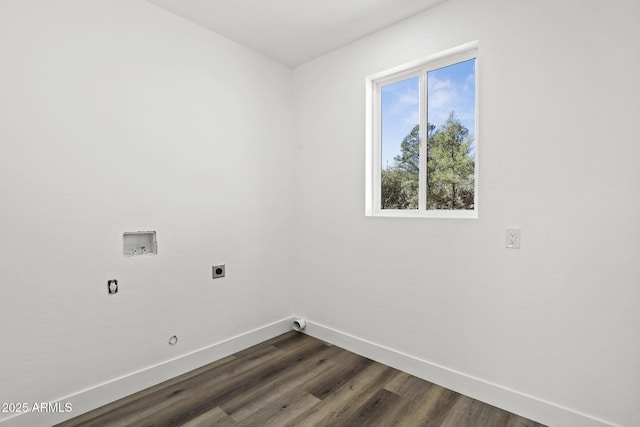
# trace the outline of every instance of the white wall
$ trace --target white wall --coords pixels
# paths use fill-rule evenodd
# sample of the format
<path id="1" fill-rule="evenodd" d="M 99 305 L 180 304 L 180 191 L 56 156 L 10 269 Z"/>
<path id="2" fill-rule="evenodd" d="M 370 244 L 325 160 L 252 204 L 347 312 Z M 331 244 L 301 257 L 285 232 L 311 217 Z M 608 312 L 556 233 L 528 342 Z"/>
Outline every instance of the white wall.
<path id="1" fill-rule="evenodd" d="M 596 1 L 454 0 L 304 65 L 294 70 L 296 137 L 295 217 L 296 221 L 296 311 L 311 321 L 466 375 L 608 423 L 630 426 L 640 423 L 640 310 L 639 225 L 640 141 L 637 125 L 640 114 L 640 60 L 638 56 L 640 4 L 636 0 Z M 474 40 L 479 40 L 480 102 L 480 207 L 478 220 L 448 220 L 373 218 L 364 216 L 365 76 Z M 504 249 L 504 228 L 522 227 L 522 249 Z"/>
<path id="2" fill-rule="evenodd" d="M 98 0 L 18 1 L 0 0 L 0 258 L 1 290 L 0 402 L 47 402 L 185 354 L 277 320 L 291 312 L 291 303 L 285 298 L 289 276 L 292 198 L 292 111 L 291 70 L 141 0 Z M 122 233 L 140 230 L 157 231 L 159 255 L 125 259 L 122 254 Z M 211 281 L 211 265 L 226 262 L 227 278 Z M 107 279 L 119 279 L 120 292 L 114 296 L 107 295 Z M 179 344 L 170 348 L 167 339 L 176 333 Z M 277 274 L 272 274 L 274 265 L 283 266 Z"/>

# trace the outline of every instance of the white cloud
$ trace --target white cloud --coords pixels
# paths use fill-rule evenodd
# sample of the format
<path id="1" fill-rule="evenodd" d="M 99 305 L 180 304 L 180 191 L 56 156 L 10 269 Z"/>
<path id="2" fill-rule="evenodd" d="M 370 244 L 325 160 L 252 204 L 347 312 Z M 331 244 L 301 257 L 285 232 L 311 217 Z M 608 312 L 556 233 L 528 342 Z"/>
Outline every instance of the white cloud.
<path id="1" fill-rule="evenodd" d="M 385 95 L 387 99 L 386 109 L 385 113 L 389 114 L 397 118 L 407 124 L 414 125 L 418 123 L 419 119 L 419 96 L 418 87 L 401 90 L 391 85 L 386 88 Z"/>
<path id="2" fill-rule="evenodd" d="M 431 76 L 430 76 L 428 80 L 428 90 L 431 91 L 435 91 L 449 89 L 452 87 L 452 83 L 449 79 L 445 80 L 438 79 L 437 77 Z"/>
<path id="3" fill-rule="evenodd" d="M 475 107 L 473 99 L 475 84 L 475 78 L 472 73 L 465 78 L 464 82 L 458 81 L 456 84 L 449 79 L 442 80 L 432 75 L 428 78 L 428 121 L 433 124 L 439 126 L 445 122 L 452 111 L 454 111 L 458 119 L 467 127 L 472 127 L 475 119 Z M 469 129 L 472 133 L 474 129 Z"/>

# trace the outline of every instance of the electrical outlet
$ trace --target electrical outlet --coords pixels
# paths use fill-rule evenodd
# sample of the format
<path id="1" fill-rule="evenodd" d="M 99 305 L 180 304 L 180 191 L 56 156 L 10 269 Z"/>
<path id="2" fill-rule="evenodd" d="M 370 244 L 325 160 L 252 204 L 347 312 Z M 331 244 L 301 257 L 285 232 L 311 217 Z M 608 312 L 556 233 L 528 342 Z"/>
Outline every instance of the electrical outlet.
<path id="1" fill-rule="evenodd" d="M 118 281 L 116 280 L 108 280 L 108 294 L 116 294 L 118 291 Z"/>
<path id="2" fill-rule="evenodd" d="M 508 248 L 519 249 L 521 240 L 520 229 L 516 228 L 506 229 L 505 242 L 505 247 Z"/>
<path id="3" fill-rule="evenodd" d="M 216 265 L 212 267 L 212 278 L 214 279 L 221 278 L 225 277 L 225 265 L 223 264 L 221 265 Z"/>

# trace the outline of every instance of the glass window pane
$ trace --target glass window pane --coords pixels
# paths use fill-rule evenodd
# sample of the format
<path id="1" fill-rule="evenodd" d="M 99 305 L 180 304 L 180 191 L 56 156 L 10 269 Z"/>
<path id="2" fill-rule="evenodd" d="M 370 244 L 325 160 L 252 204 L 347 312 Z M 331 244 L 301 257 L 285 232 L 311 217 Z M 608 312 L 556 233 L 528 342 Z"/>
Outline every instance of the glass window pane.
<path id="1" fill-rule="evenodd" d="M 383 86 L 381 92 L 381 209 L 418 209 L 419 182 L 419 76 L 401 81 Z"/>
<path id="2" fill-rule="evenodd" d="M 475 131 L 475 58 L 431 71 L 427 73 L 427 114 L 428 118 L 427 145 L 427 209 L 462 210 L 474 209 Z"/>

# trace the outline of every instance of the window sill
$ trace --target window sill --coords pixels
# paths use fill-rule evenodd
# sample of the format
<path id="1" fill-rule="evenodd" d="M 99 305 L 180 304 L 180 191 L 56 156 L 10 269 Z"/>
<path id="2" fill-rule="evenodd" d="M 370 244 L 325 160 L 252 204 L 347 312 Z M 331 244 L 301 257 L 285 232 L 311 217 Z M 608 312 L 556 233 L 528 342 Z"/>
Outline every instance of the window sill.
<path id="1" fill-rule="evenodd" d="M 365 215 L 369 217 L 384 217 L 407 218 L 422 218 L 445 219 L 478 219 L 478 214 L 477 210 L 431 210 L 427 211 L 411 210 L 381 210 L 373 212 L 367 212 Z"/>

